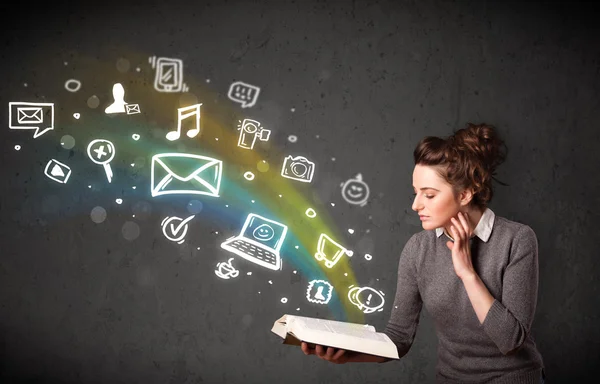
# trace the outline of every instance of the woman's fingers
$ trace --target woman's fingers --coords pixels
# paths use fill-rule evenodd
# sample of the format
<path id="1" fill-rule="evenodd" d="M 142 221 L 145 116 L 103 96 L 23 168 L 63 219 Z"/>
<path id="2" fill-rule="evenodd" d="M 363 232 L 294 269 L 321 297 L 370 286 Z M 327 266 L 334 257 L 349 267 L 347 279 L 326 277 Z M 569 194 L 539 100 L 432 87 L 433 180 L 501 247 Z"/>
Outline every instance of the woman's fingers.
<path id="1" fill-rule="evenodd" d="M 328 347 L 325 354 L 324 358 L 327 360 L 332 360 L 334 355 L 336 351 L 336 349 L 332 347 Z"/>
<path id="2" fill-rule="evenodd" d="M 462 243 L 462 240 L 458 231 L 458 230 L 455 225 L 451 225 L 450 228 L 451 233 L 454 239 L 454 244 L 459 248 L 457 248 L 458 250 Z"/>
<path id="3" fill-rule="evenodd" d="M 302 342 L 301 344 L 301 348 L 305 355 L 309 355 L 314 354 L 314 350 L 310 348 L 306 342 Z"/>
<path id="4" fill-rule="evenodd" d="M 315 348 L 316 355 L 322 358 L 324 357 L 326 352 L 323 346 L 317 344 Z"/>
<path id="5" fill-rule="evenodd" d="M 334 361 L 339 359 L 344 355 L 345 351 L 346 350 L 340 349 L 333 355 L 333 358 L 332 358 Z"/>
<path id="6" fill-rule="evenodd" d="M 470 237 L 470 231 L 469 224 L 467 220 L 467 214 L 465 213 L 461 213 L 463 214 L 459 214 L 459 219 L 462 224 L 463 227 L 466 235 L 468 237 Z"/>
<path id="7" fill-rule="evenodd" d="M 306 342 L 301 342 L 301 349 L 305 355 L 311 355 L 313 354 L 324 360 L 329 361 L 335 363 L 344 363 L 343 358 L 346 351 L 342 349 L 338 349 L 333 347 L 328 347 L 321 345 L 316 344 L 314 349 L 311 349 Z"/>
<path id="8" fill-rule="evenodd" d="M 459 236 L 461 239 L 465 237 L 464 232 L 465 232 L 461 222 L 458 220 L 454 218 L 451 219 L 451 220 L 454 225 L 454 229 L 458 232 Z"/>

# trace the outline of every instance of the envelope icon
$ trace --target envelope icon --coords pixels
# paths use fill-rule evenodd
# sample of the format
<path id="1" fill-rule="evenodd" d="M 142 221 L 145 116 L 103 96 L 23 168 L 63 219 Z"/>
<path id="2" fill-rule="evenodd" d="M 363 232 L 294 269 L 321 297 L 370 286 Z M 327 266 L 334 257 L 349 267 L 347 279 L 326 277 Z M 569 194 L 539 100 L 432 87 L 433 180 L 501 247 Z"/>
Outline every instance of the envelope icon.
<path id="1" fill-rule="evenodd" d="M 19 124 L 41 124 L 43 121 L 43 112 L 41 107 L 18 107 L 17 110 L 17 120 Z"/>
<path id="2" fill-rule="evenodd" d="M 170 194 L 195 194 L 219 197 L 219 191 L 222 173 L 222 161 L 201 155 L 174 153 L 153 155 L 151 167 L 151 192 L 152 196 L 156 196 Z"/>
<path id="3" fill-rule="evenodd" d="M 141 113 L 140 110 L 139 104 L 126 104 L 126 110 L 127 114 L 136 114 Z"/>

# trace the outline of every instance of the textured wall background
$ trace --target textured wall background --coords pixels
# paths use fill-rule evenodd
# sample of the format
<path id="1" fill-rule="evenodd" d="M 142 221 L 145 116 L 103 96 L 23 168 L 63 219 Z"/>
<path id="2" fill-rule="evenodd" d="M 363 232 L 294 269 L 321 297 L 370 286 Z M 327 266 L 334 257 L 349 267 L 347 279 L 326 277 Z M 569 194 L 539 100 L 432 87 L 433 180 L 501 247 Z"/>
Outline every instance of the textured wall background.
<path id="1" fill-rule="evenodd" d="M 340 319 L 360 319 L 382 330 L 388 319 L 394 292 L 397 261 L 406 240 L 422 227 L 411 208 L 412 151 L 418 140 L 427 135 L 447 136 L 468 122 L 494 123 L 510 149 L 507 162 L 499 168 L 497 178 L 510 186 L 498 186 L 491 207 L 497 214 L 532 226 L 540 242 L 540 280 L 537 312 L 532 332 L 543 357 L 550 382 L 578 382 L 599 373 L 600 348 L 597 245 L 598 200 L 599 36 L 591 7 L 582 2 L 428 1 L 259 1 L 100 3 L 3 5 L 1 119 L 8 120 L 8 101 L 55 102 L 56 129 L 34 140 L 31 131 L 0 129 L 0 377 L 2 382 L 87 383 L 261 383 L 283 379 L 296 383 L 432 382 L 435 375 L 437 338 L 425 310 L 410 354 L 395 363 L 338 366 L 304 356 L 300 350 L 282 345 L 269 328 L 284 312 Z M 221 242 L 238 231 L 248 212 L 289 209 L 284 218 L 298 239 L 315 234 L 298 230 L 311 225 L 289 207 L 304 211 L 303 200 L 315 205 L 324 224 L 356 254 L 347 264 L 359 284 L 373 286 L 388 294 L 384 311 L 363 316 L 337 296 L 327 307 L 308 303 L 303 295 L 308 281 L 320 273 L 311 259 L 312 249 L 295 250 L 290 240 L 283 252 L 284 268 L 278 273 L 235 260 L 241 271 L 239 279 L 221 280 L 214 275 L 215 265 L 233 256 L 218 247 Z M 166 215 L 185 216 L 189 211 L 189 197 L 152 198 L 147 187 L 151 154 L 166 151 L 211 151 L 231 160 L 223 171 L 230 177 L 219 200 L 197 197 L 203 207 L 182 246 L 165 240 L 159 224 Z M 277 171 L 283 153 L 303 154 L 317 163 L 314 183 L 295 187 L 300 196 L 287 207 L 267 185 L 244 184 L 240 174 L 257 160 L 235 148 L 237 120 L 254 117 L 273 130 L 271 141 L 255 151 Z M 189 94 L 160 94 L 151 87 L 154 74 L 147 57 L 154 55 L 183 59 Z M 203 131 L 198 139 L 167 143 L 163 136 L 174 126 L 176 108 L 196 101 L 203 103 Z M 87 160 L 85 145 L 96 137 L 112 138 L 119 152 L 112 164 L 116 180 L 108 185 L 101 167 Z M 114 82 L 124 83 L 127 102 L 140 104 L 143 114 L 112 118 L 102 116 Z M 341 198 L 339 184 L 361 172 L 372 191 L 366 207 L 350 206 Z M 237 79 L 262 87 L 256 106 L 244 110 L 227 98 L 228 86 Z M 44 177 L 43 167 L 52 158 L 72 165 L 73 178 L 64 186 Z M 82 90 L 70 94 L 62 86 L 69 77 L 82 80 Z M 106 220 L 96 224 L 89 216 L 96 205 L 106 209 Z M 129 139 L 136 132 L 143 136 L 138 144 Z"/>

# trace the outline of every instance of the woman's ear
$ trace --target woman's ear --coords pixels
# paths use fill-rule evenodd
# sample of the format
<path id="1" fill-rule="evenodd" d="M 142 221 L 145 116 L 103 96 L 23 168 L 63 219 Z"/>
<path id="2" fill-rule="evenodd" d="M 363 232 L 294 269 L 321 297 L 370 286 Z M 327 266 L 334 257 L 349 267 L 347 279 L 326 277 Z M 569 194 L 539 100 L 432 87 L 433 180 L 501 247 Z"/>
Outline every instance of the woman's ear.
<path id="1" fill-rule="evenodd" d="M 472 200 L 474 195 L 472 189 L 467 189 L 460 193 L 460 202 L 461 206 L 468 206 Z"/>

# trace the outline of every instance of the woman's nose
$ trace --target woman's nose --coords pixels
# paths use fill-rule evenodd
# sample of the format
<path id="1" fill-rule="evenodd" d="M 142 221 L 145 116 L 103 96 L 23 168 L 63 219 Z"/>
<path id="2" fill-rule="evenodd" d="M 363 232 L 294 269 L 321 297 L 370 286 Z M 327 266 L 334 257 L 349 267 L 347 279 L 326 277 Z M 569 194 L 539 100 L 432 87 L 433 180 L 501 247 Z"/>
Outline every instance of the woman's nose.
<path id="1" fill-rule="evenodd" d="M 420 205 L 418 201 L 418 199 L 416 196 L 413 201 L 412 208 L 414 211 L 418 211 L 418 209 Z"/>

